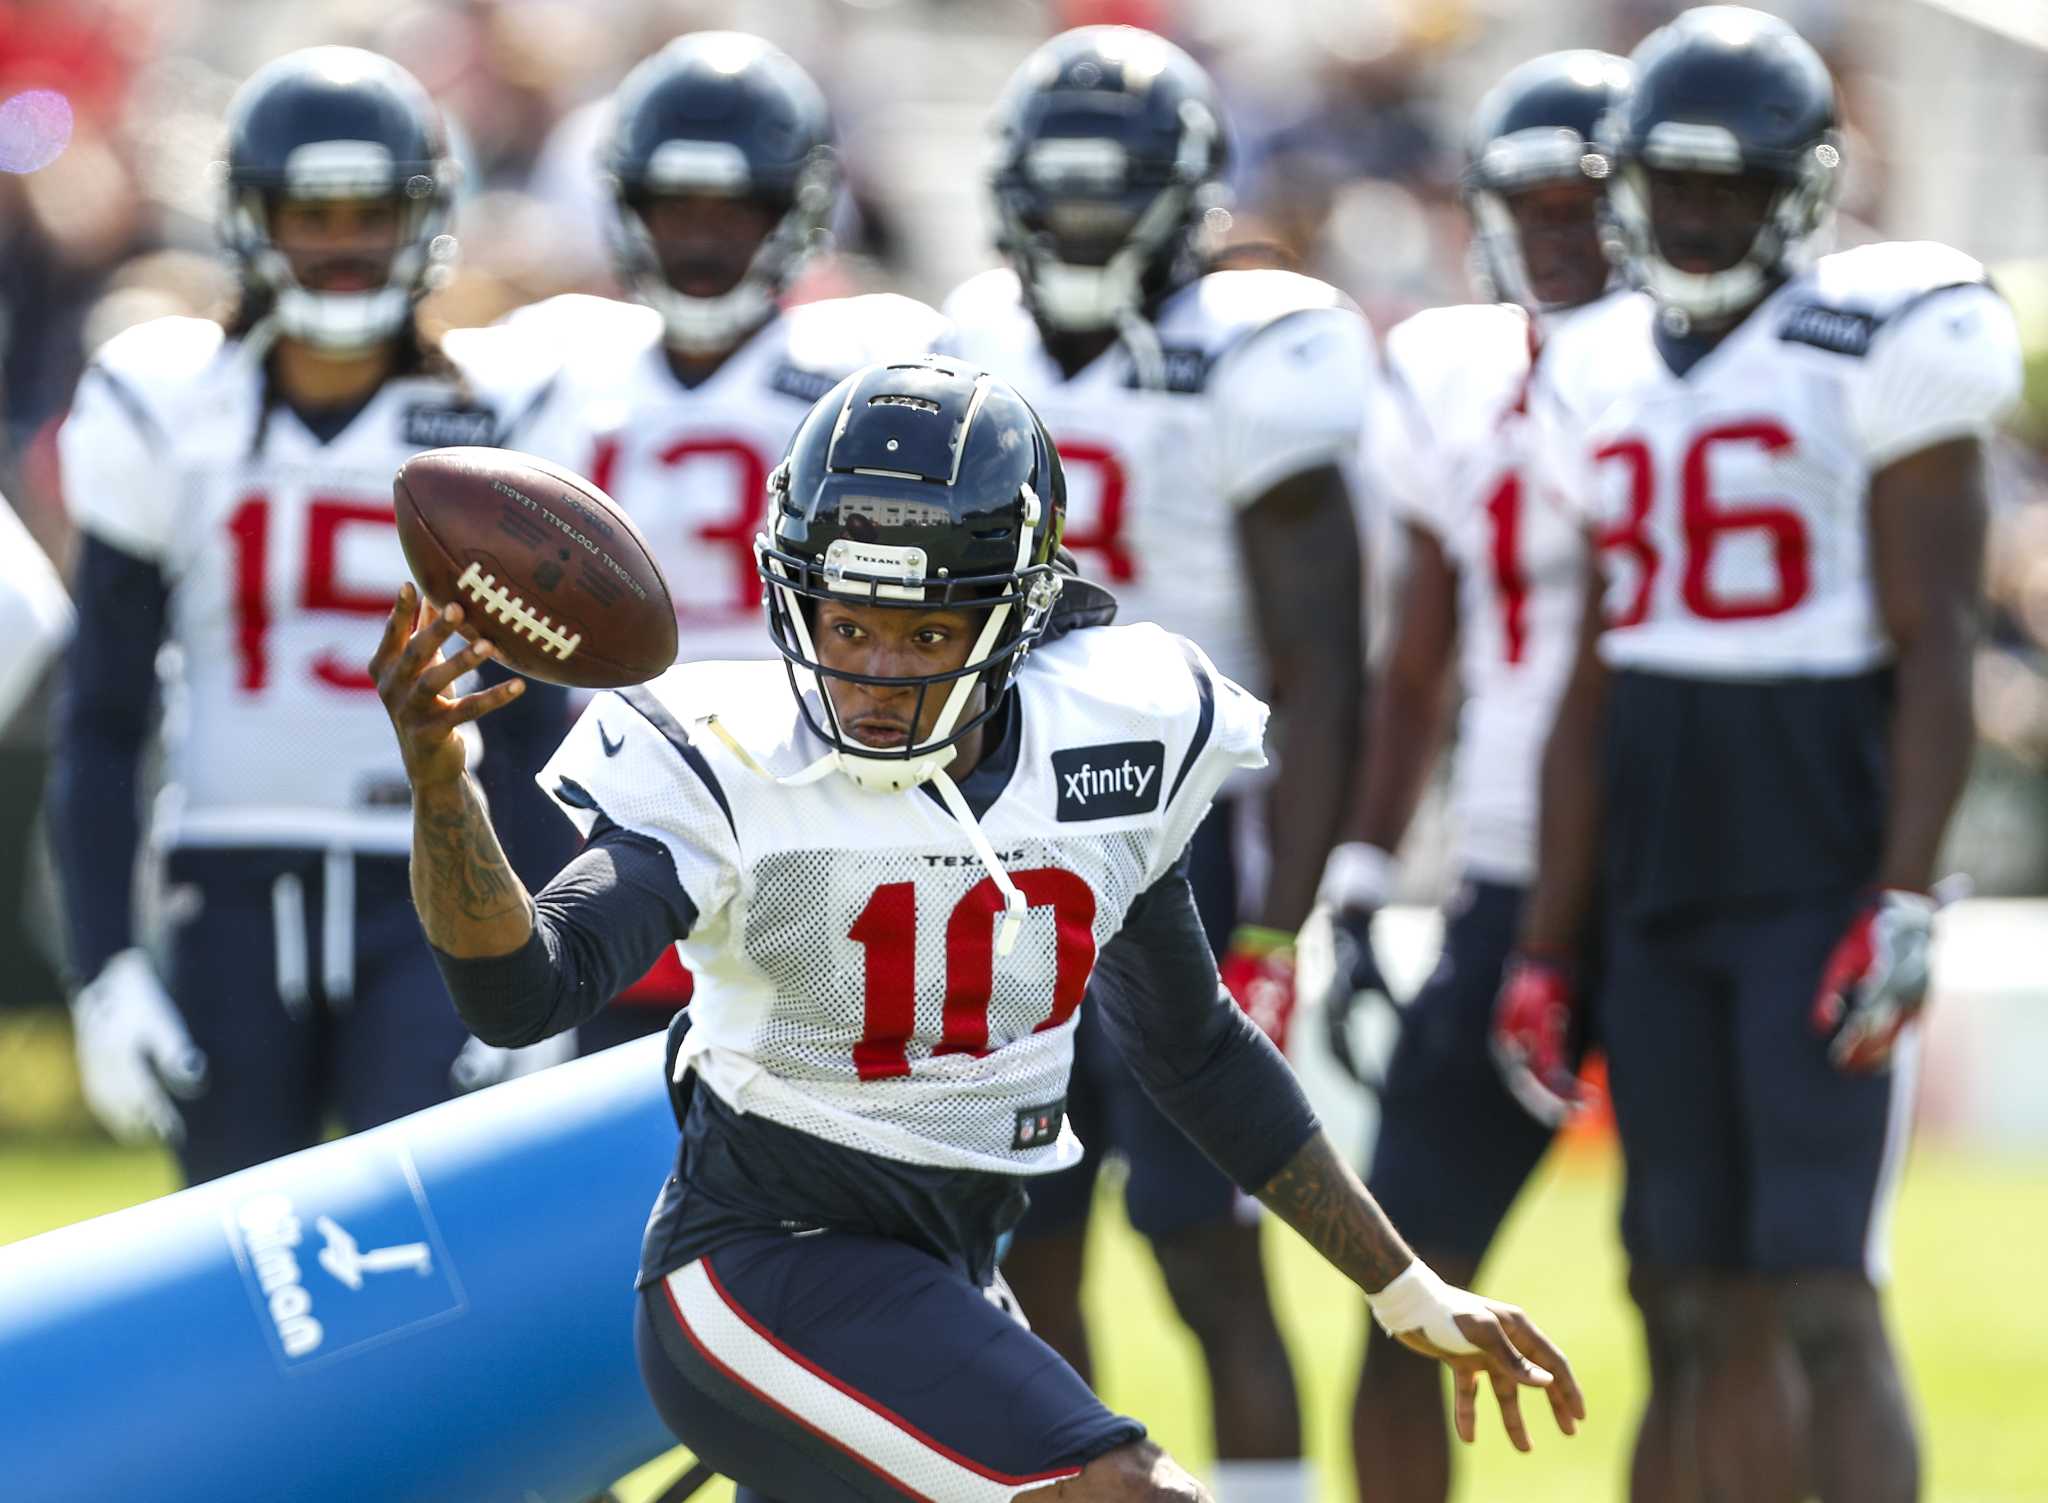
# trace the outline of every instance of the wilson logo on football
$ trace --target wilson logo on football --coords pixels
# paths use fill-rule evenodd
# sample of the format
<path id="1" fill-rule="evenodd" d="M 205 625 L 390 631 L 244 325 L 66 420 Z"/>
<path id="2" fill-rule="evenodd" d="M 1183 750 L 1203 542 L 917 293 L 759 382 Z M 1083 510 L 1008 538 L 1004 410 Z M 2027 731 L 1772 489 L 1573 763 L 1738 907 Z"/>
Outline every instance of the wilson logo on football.
<path id="1" fill-rule="evenodd" d="M 487 616 L 499 620 L 564 661 L 570 658 L 583 639 L 580 633 L 565 633 L 554 626 L 550 617 L 536 613 L 525 604 L 523 598 L 498 585 L 494 575 L 485 573 L 473 559 L 456 581 L 458 587 L 482 608 Z"/>

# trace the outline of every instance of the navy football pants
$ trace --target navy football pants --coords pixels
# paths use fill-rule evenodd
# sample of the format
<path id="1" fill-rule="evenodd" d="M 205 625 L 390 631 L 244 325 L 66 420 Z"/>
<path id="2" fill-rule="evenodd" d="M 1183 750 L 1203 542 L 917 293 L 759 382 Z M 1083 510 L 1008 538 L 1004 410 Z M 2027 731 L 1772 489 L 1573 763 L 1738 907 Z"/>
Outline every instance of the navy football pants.
<path id="1" fill-rule="evenodd" d="M 1021 1488 L 1075 1474 L 1090 1460 L 1146 1434 L 1141 1423 L 1110 1412 L 1063 1360 L 955 1267 L 901 1241 L 824 1230 L 813 1234 L 761 1233 L 721 1247 L 642 1290 L 635 1336 L 643 1378 L 662 1418 L 698 1458 L 760 1503 L 840 1503 L 911 1496 L 960 1502 L 1007 1500 Z"/>
<path id="2" fill-rule="evenodd" d="M 1916 1040 L 1907 1039 L 1893 1072 L 1854 1076 L 1835 1069 L 1808 1021 L 1825 960 L 1861 903 L 1857 894 L 1797 900 L 1660 925 L 1614 920 L 1607 929 L 1609 971 L 1601 1008 L 1601 1028 L 1627 1170 L 1622 1233 L 1632 1260 L 1645 1267 L 1788 1273 L 1810 1268 L 1858 1271 L 1882 1278 L 1889 1205 L 1908 1134 Z"/>
<path id="3" fill-rule="evenodd" d="M 319 851 L 186 848 L 170 852 L 167 865 L 168 961 L 166 983 L 210 1069 L 204 1094 L 179 1106 L 187 1129 L 178 1155 L 189 1183 L 200 1183 L 320 1142 L 330 1117 L 354 1132 L 420 1110 L 454 1094 L 448 1071 L 468 1037 L 446 994 L 411 900 L 406 859 Z"/>

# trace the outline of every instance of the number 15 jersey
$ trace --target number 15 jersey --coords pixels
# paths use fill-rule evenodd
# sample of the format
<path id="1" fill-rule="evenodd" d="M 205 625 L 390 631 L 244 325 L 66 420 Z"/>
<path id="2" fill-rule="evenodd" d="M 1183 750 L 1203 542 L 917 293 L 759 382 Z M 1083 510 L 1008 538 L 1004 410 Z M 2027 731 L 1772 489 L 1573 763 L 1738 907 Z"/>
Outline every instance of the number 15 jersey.
<path id="1" fill-rule="evenodd" d="M 1214 671 L 1198 648 L 1151 625 L 1081 628 L 1033 651 L 1017 674 L 998 754 L 1015 759 L 978 825 L 1030 907 L 1008 955 L 996 950 L 1002 896 L 961 826 L 928 790 L 870 794 L 839 774 L 791 785 L 826 749 L 806 726 L 779 662 L 681 666 L 646 687 L 598 696 L 540 778 L 587 835 L 602 818 L 665 847 L 697 917 L 679 952 L 699 982 L 684 1056 L 726 1104 L 827 1141 L 911 1164 L 1012 1174 L 1047 1173 L 1076 1161 L 1079 1143 L 1061 1128 L 1076 1014 L 1100 949 L 1119 932 L 1135 899 L 1171 871 L 1228 773 L 1261 764 L 1265 706 Z"/>

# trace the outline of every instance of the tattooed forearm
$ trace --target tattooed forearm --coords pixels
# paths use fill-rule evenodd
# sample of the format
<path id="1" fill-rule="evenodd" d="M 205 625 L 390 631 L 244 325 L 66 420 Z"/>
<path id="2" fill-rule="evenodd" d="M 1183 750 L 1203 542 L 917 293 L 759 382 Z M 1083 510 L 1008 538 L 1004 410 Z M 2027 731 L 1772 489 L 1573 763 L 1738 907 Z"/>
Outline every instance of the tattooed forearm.
<path id="1" fill-rule="evenodd" d="M 476 784 L 468 775 L 446 782 L 415 791 L 411 884 L 415 903 L 430 941 L 448 954 L 467 957 L 507 954 L 524 945 L 532 927 L 530 898 L 501 849 Z"/>
<path id="2" fill-rule="evenodd" d="M 1377 1292 L 1404 1270 L 1414 1256 L 1352 1169 L 1339 1157 L 1326 1135 L 1318 1131 L 1274 1178 L 1256 1192 L 1262 1202 L 1307 1240 L 1327 1261 L 1367 1292 Z"/>

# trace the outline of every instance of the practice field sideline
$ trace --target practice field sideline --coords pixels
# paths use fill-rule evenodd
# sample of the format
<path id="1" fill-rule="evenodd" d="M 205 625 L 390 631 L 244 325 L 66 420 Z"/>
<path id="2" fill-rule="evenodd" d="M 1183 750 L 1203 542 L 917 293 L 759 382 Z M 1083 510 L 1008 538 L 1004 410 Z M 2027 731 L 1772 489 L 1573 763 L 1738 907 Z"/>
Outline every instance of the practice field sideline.
<path id="1" fill-rule="evenodd" d="M 2048 1404 L 2048 1306 L 2038 1296 L 2048 1232 L 2048 1162 L 1967 1157 L 1932 1149 L 1916 1155 L 1905 1182 L 1896 1237 L 1897 1307 L 1928 1445 L 1930 1503 L 2030 1503 L 2048 1496 L 2048 1457 L 2037 1431 Z M 1466 1503 L 1580 1503 L 1619 1496 L 1631 1420 L 1641 1392 L 1639 1365 L 1611 1235 L 1617 1167 L 1604 1149 L 1581 1149 L 1555 1156 L 1509 1233 L 1490 1282 L 1536 1310 L 1573 1353 L 1591 1408 L 1589 1423 L 1575 1442 L 1555 1436 L 1540 1402 L 1531 1422 L 1540 1444 L 1533 1457 L 1517 1457 L 1493 1428 L 1471 1459 L 1458 1497 Z M 1105 1394 L 1113 1405 L 1144 1416 L 1161 1442 L 1196 1466 L 1204 1464 L 1203 1395 L 1194 1345 L 1170 1319 L 1165 1294 L 1141 1244 L 1114 1213 L 1099 1220 L 1087 1288 Z M 1362 1304 L 1287 1231 L 1269 1226 L 1282 1323 L 1301 1367 L 1310 1448 L 1323 1472 L 1328 1503 L 1348 1498 L 1347 1395 L 1362 1329 Z M 0 1244 L 164 1193 L 175 1183 L 164 1155 L 85 1143 L 17 1141 L 0 1146 Z M 621 1491 L 626 1503 L 645 1503 L 676 1468 L 663 1463 Z M 699 1495 L 708 1503 L 729 1503 L 732 1491 L 722 1484 Z"/>

